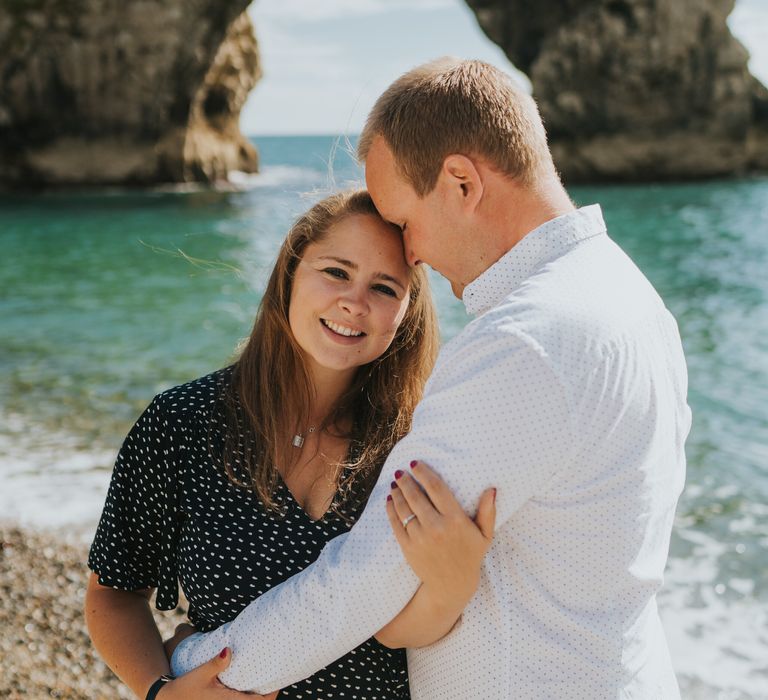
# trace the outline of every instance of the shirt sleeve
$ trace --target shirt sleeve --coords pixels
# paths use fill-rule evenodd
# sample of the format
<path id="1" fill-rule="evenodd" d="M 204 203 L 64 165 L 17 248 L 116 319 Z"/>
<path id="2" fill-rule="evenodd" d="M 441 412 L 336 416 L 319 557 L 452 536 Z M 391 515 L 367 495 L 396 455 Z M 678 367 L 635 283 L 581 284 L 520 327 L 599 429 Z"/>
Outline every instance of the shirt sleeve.
<path id="1" fill-rule="evenodd" d="M 399 613 L 417 589 L 418 581 L 401 554 L 386 516 L 385 501 L 394 470 L 405 469 L 412 459 L 424 460 L 440 473 L 467 512 L 474 512 L 483 489 L 497 487 L 497 529 L 527 500 L 545 488 L 556 471 L 565 467 L 573 435 L 566 394 L 542 352 L 523 336 L 494 330 L 477 334 L 442 357 L 425 390 L 425 395 L 415 414 L 411 433 L 393 448 L 362 516 L 349 533 L 330 541 L 314 564 L 253 602 L 233 621 L 212 632 L 190 638 L 173 654 L 173 673 L 182 674 L 207 661 L 225 647 L 232 649 L 232 664 L 219 678 L 229 687 L 266 693 L 302 680 L 372 636 Z"/>
<path id="2" fill-rule="evenodd" d="M 162 396 L 157 396 L 142 414 L 127 436 L 117 457 L 101 518 L 89 554 L 88 565 L 98 576 L 98 581 L 102 585 L 130 591 L 147 588 L 158 588 L 156 606 L 160 609 L 174 609 L 178 599 L 174 538 L 176 519 L 176 493 L 180 452 L 178 436 L 179 426 L 169 420 L 162 406 Z"/>

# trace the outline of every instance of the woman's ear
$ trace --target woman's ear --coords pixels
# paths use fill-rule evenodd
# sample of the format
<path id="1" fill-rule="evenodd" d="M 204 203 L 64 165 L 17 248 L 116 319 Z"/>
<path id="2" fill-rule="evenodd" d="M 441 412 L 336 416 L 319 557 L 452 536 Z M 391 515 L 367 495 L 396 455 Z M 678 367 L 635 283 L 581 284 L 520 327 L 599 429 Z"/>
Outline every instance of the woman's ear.
<path id="1" fill-rule="evenodd" d="M 448 189 L 448 195 L 455 195 L 461 208 L 473 212 L 479 204 L 483 194 L 484 184 L 482 175 L 472 158 L 459 154 L 451 154 L 444 159 L 441 174 Z"/>

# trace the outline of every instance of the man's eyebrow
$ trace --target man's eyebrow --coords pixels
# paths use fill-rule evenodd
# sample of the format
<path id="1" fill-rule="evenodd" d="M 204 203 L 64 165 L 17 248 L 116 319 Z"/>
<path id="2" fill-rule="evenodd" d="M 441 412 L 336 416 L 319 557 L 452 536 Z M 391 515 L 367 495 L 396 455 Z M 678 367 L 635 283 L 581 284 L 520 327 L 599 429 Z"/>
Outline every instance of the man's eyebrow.
<path id="1" fill-rule="evenodd" d="M 359 266 L 355 263 L 349 260 L 330 255 L 326 255 L 324 256 L 318 256 L 317 260 L 331 260 L 348 267 L 355 271 L 359 269 Z M 406 288 L 402 282 L 396 278 L 382 272 L 374 272 L 374 277 L 393 283 L 400 287 L 404 292 Z"/>

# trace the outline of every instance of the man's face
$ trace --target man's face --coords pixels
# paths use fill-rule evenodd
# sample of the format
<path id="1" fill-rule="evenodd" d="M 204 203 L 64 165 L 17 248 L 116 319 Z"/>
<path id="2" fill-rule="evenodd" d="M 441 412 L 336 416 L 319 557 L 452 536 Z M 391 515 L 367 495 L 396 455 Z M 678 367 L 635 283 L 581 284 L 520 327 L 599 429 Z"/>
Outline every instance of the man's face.
<path id="1" fill-rule="evenodd" d="M 400 227 L 402 232 L 406 259 L 409 265 L 413 266 L 422 262 L 426 263 L 449 280 L 456 291 L 454 282 L 460 279 L 460 272 L 457 247 L 452 240 L 454 236 L 453 223 L 448 215 L 439 185 L 427 195 L 420 197 L 398 170 L 392 152 L 384 139 L 379 136 L 374 139 L 367 155 L 365 166 L 367 187 L 376 206 L 383 218 Z"/>

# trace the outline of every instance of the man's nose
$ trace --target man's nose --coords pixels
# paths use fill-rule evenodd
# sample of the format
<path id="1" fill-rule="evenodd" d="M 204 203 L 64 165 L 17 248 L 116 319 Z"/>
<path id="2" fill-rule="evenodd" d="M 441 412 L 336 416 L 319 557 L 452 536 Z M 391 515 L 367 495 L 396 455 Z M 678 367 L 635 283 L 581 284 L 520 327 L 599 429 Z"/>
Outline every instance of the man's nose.
<path id="1" fill-rule="evenodd" d="M 408 266 L 413 268 L 421 264 L 422 262 L 414 253 L 409 238 L 409 231 L 407 230 L 402 233 L 405 258 Z"/>
<path id="2" fill-rule="evenodd" d="M 409 247 L 406 247 L 405 252 L 406 261 L 409 267 L 414 268 L 422 264 L 422 260 L 417 257 Z"/>

